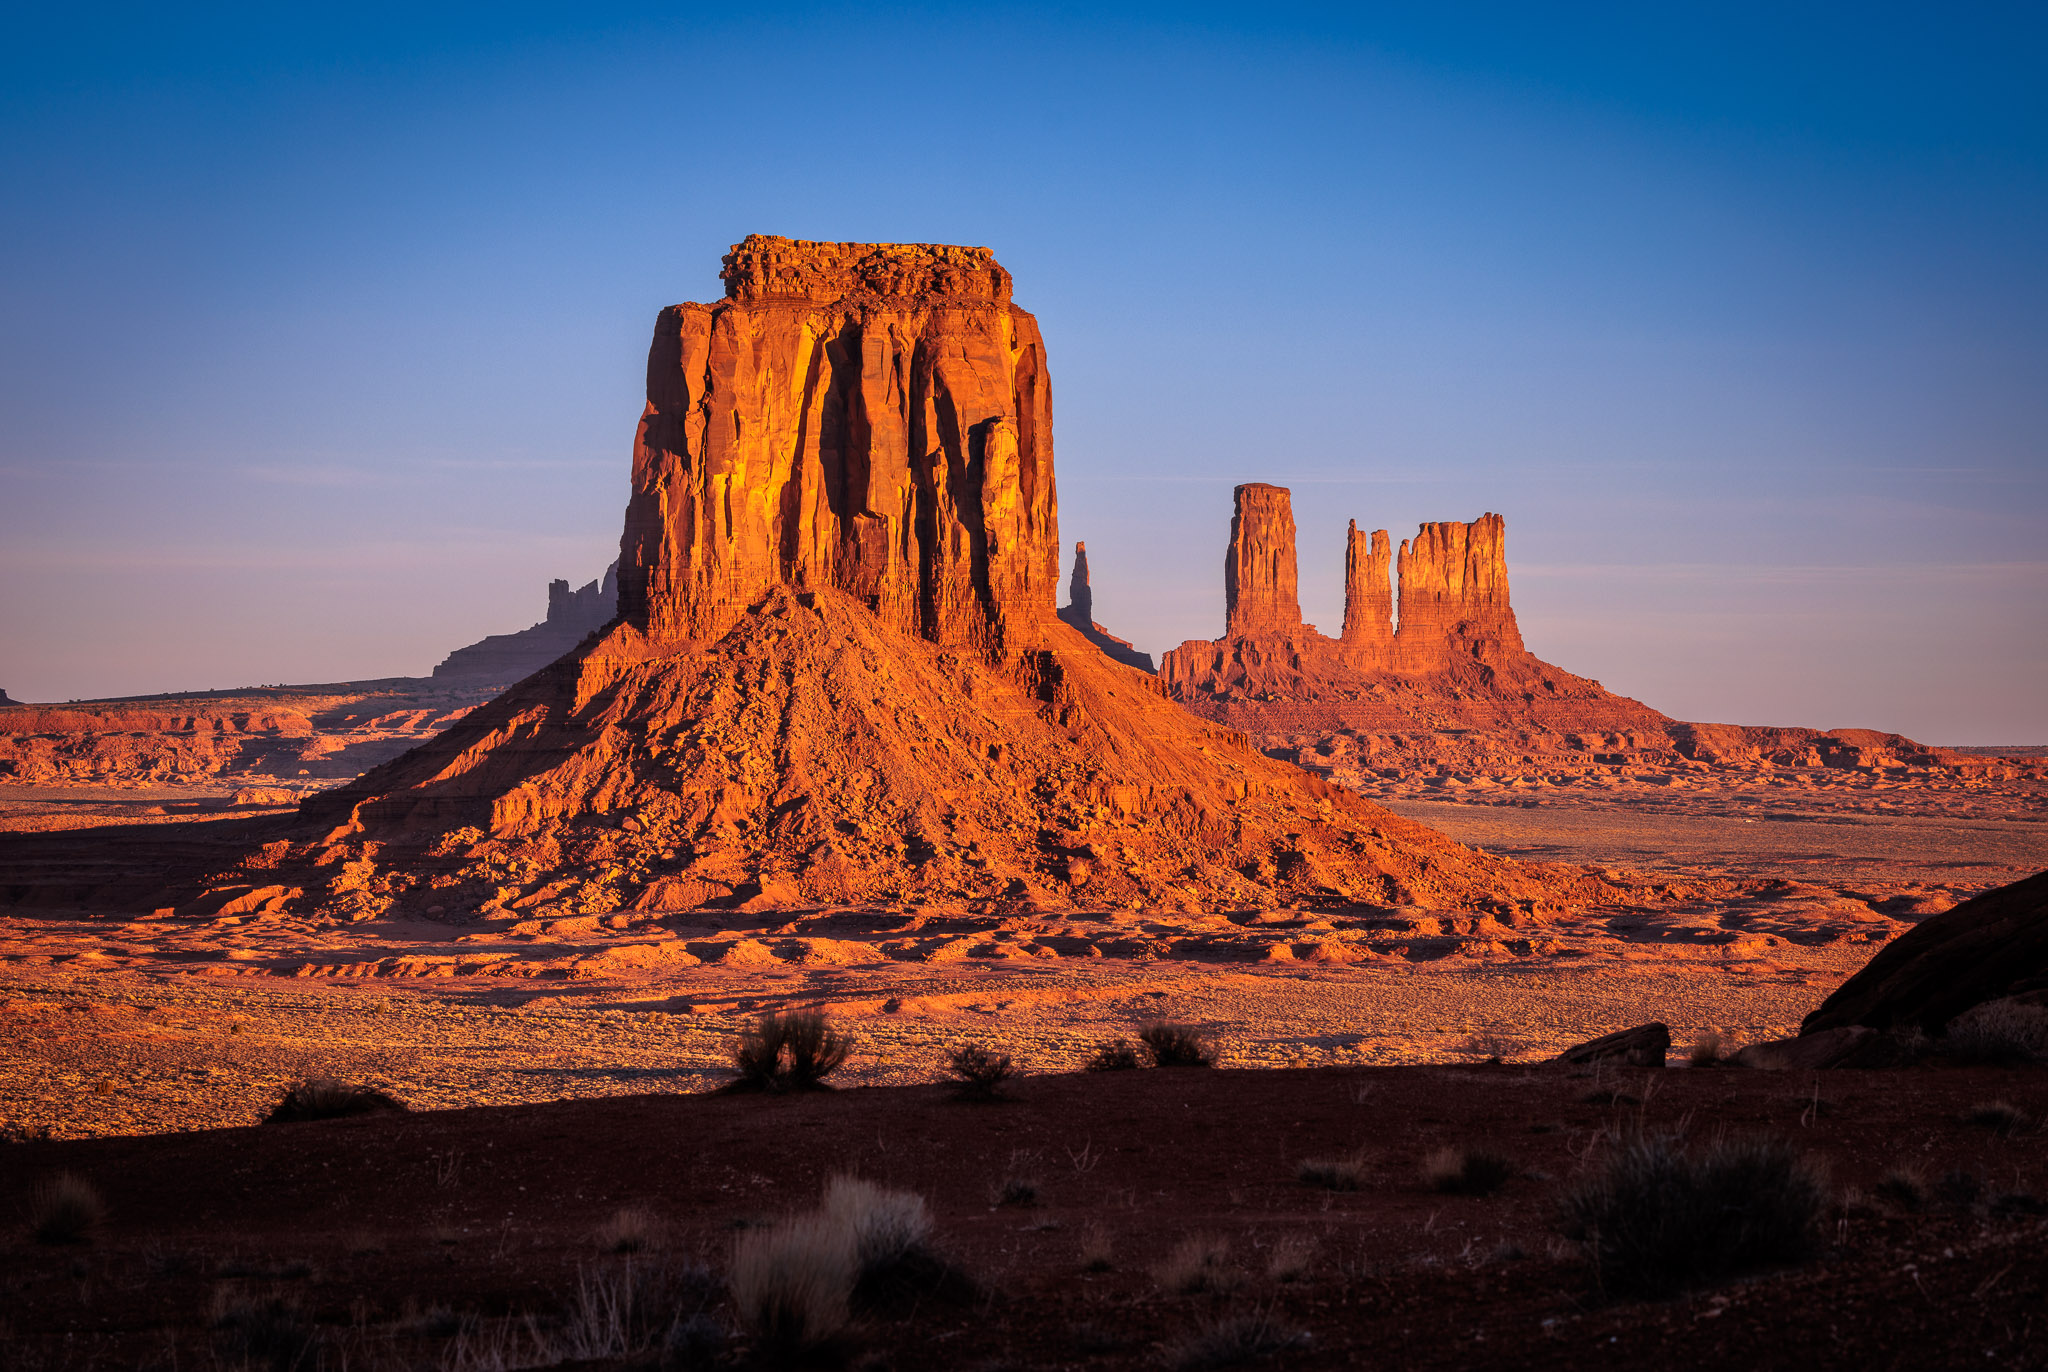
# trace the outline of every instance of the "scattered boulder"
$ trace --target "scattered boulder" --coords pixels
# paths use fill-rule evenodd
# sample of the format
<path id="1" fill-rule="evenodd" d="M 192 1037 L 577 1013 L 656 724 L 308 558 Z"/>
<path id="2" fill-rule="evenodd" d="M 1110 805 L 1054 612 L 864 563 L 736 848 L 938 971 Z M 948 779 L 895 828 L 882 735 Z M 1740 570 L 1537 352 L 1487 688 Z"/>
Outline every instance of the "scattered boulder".
<path id="1" fill-rule="evenodd" d="M 1637 1067 L 1664 1067 L 1671 1042 L 1669 1027 L 1659 1021 L 1608 1034 L 1565 1050 L 1555 1061 L 1578 1064 L 1618 1061 Z"/>
<path id="2" fill-rule="evenodd" d="M 1954 1020 L 1976 1005 L 2006 998 L 2048 996 L 2048 871 L 1979 895 L 1916 925 L 1880 950 L 1869 963 L 1830 995 L 1802 1024 L 1802 1037 L 1852 1024 L 1878 1029 L 1916 1027 L 1931 1035 L 1941 1035 Z"/>
<path id="3" fill-rule="evenodd" d="M 1787 1039 L 1761 1042 L 1745 1046 L 1728 1060 L 1732 1066 L 1768 1070 L 1818 1070 L 1842 1068 L 1872 1068 L 1896 1065 L 1901 1058 L 1891 1037 L 1867 1026 L 1845 1026 Z"/>

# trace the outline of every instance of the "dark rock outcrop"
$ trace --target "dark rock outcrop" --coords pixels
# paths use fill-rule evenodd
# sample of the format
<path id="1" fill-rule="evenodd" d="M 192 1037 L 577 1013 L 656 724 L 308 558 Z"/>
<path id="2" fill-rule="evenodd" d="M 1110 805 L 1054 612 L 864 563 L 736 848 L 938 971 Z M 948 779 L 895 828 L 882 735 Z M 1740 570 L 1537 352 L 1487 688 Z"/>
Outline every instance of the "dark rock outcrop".
<path id="1" fill-rule="evenodd" d="M 2048 1001 L 2048 872 L 2044 872 L 1981 894 L 1925 920 L 1887 944 L 1865 966 L 1833 992 L 1801 1025 L 1802 1037 L 1855 1024 L 1877 1029 L 1915 1028 L 1940 1036 L 1953 1020 L 1979 1004 L 2016 997 Z"/>
<path id="2" fill-rule="evenodd" d="M 433 677 L 445 681 L 511 684 L 557 660 L 616 617 L 618 594 L 617 565 L 615 561 L 601 577 L 572 592 L 568 580 L 556 579 L 549 583 L 547 616 L 543 621 L 516 633 L 490 636 L 450 653 L 433 671 Z"/>
<path id="3" fill-rule="evenodd" d="M 1665 1065 L 1671 1041 L 1669 1027 L 1659 1021 L 1604 1035 L 1566 1050 L 1555 1060 L 1562 1063 L 1581 1064 L 1614 1061 L 1637 1067 L 1660 1068 Z"/>
<path id="4" fill-rule="evenodd" d="M 1058 611 L 1058 617 L 1115 660 L 1149 673 L 1155 670 L 1151 656 L 1137 649 L 1129 642 L 1113 635 L 1093 619 L 1092 591 L 1085 543 L 1077 541 L 1069 588 L 1069 603 Z"/>

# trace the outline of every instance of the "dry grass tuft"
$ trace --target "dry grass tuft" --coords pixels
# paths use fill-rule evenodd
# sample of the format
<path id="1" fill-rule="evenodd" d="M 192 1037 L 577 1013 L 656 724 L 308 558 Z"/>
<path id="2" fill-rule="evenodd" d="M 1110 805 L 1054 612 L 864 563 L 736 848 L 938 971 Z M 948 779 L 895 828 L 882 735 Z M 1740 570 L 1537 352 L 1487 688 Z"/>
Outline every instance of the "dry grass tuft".
<path id="1" fill-rule="evenodd" d="M 1143 1065 L 1136 1048 L 1128 1039 L 1118 1038 L 1100 1044 L 1086 1066 L 1086 1071 L 1097 1072 L 1138 1069 Z"/>
<path id="2" fill-rule="evenodd" d="M 948 1056 L 947 1070 L 953 1081 L 955 1098 L 968 1101 L 987 1102 L 1002 1099 L 1001 1084 L 1013 1076 L 1012 1059 L 1008 1054 L 999 1055 L 983 1046 L 970 1044 L 956 1050 Z"/>
<path id="3" fill-rule="evenodd" d="M 596 1229 L 593 1236 L 597 1245 L 602 1251 L 623 1255 L 639 1253 L 659 1245 L 665 1229 L 658 1216 L 645 1207 L 627 1206 L 616 1211 Z"/>
<path id="4" fill-rule="evenodd" d="M 1695 1037 L 1688 1053 L 1688 1065 L 1695 1068 L 1713 1067 L 1719 1064 L 1722 1059 L 1725 1040 L 1719 1032 L 1714 1030 L 1705 1030 Z"/>
<path id="5" fill-rule="evenodd" d="M 1308 1275 L 1320 1246 L 1311 1235 L 1295 1233 L 1284 1235 L 1275 1242 L 1267 1262 L 1267 1275 L 1276 1282 L 1289 1283 L 1301 1280 Z"/>
<path id="6" fill-rule="evenodd" d="M 1969 1126 L 1986 1129 L 2004 1136 L 2009 1136 L 2019 1131 L 2027 1123 L 2027 1117 L 2021 1109 L 2006 1100 L 2000 1099 L 1973 1104 L 1962 1116 L 1962 1121 Z"/>
<path id="7" fill-rule="evenodd" d="M 1297 1179 L 1307 1185 L 1334 1191 L 1356 1191 L 1362 1188 L 1368 1175 L 1368 1156 L 1364 1150 L 1358 1150 L 1349 1154 L 1308 1158 L 1299 1163 L 1296 1170 Z"/>
<path id="8" fill-rule="evenodd" d="M 263 1122 L 269 1124 L 325 1120 L 381 1113 L 403 1113 L 409 1111 L 406 1105 L 382 1090 L 329 1078 L 311 1078 L 292 1084 Z"/>
<path id="9" fill-rule="evenodd" d="M 1082 1270 L 1090 1272 L 1105 1272 L 1114 1270 L 1114 1243 L 1112 1235 L 1103 1225 L 1090 1223 L 1082 1232 L 1079 1249 L 1079 1258 Z"/>
<path id="10" fill-rule="evenodd" d="M 1307 1333 L 1279 1324 L 1268 1311 L 1227 1315 L 1207 1322 L 1167 1348 L 1167 1365 L 1176 1372 L 1208 1372 L 1213 1369 L 1241 1366 L 1268 1358 L 1286 1349 L 1299 1347 L 1309 1342 Z"/>
<path id="11" fill-rule="evenodd" d="M 856 1310 L 887 1309 L 928 1298 L 957 1302 L 973 1297 L 974 1283 L 933 1248 L 931 1241 L 932 1222 L 924 1198 L 914 1193 L 890 1189 L 864 1179 L 841 1175 L 829 1181 L 821 1213 L 850 1236 L 855 1256 L 855 1274 L 850 1296 Z"/>
<path id="12" fill-rule="evenodd" d="M 843 1065 L 852 1048 L 851 1038 L 831 1025 L 824 1014 L 814 1011 L 794 1011 L 765 1015 L 743 1032 L 731 1052 L 738 1078 L 723 1088 L 728 1091 L 811 1091 L 831 1089 L 822 1080 Z"/>
<path id="13" fill-rule="evenodd" d="M 1569 1191 L 1563 1201 L 1564 1232 L 1584 1245 L 1603 1288 L 1621 1295 L 1660 1296 L 1716 1280 L 1802 1260 L 1811 1253 L 1827 1198 L 1823 1175 L 1788 1142 L 1769 1138 L 1724 1140 L 1687 1152 L 1673 1135 L 1639 1133 L 1616 1144 L 1602 1171 Z"/>
<path id="14" fill-rule="evenodd" d="M 1977 1005 L 1948 1023 L 1940 1044 L 1949 1057 L 1965 1062 L 2016 1065 L 2048 1062 L 2048 1006 L 2029 1005 L 2006 999 Z"/>
<path id="15" fill-rule="evenodd" d="M 296 1296 L 277 1291 L 255 1293 L 231 1283 L 216 1288 L 210 1305 L 216 1352 L 242 1367 L 266 1366 L 280 1372 L 313 1367 L 319 1360 L 318 1333 Z"/>
<path id="16" fill-rule="evenodd" d="M 1244 1274 L 1226 1264 L 1230 1246 L 1227 1240 L 1217 1235 L 1199 1234 L 1183 1239 L 1152 1272 L 1155 1281 L 1169 1292 L 1185 1295 L 1204 1293 L 1225 1294 L 1241 1285 Z"/>
<path id="17" fill-rule="evenodd" d="M 773 1229 L 743 1231 L 734 1245 L 728 1283 L 738 1317 L 770 1358 L 815 1355 L 842 1339 L 851 1321 L 851 1295 L 859 1267 L 854 1234 L 846 1225 L 820 1213 L 795 1217 Z"/>
<path id="18" fill-rule="evenodd" d="M 1138 1036 L 1150 1053 L 1156 1067 L 1214 1067 L 1220 1052 L 1205 1030 L 1198 1026 L 1180 1023 L 1154 1022 L 1141 1027 Z"/>
<path id="19" fill-rule="evenodd" d="M 85 1179 L 69 1172 L 61 1173 L 38 1184 L 31 1193 L 28 1209 L 28 1230 L 31 1238 L 40 1245 L 60 1245 L 84 1242 L 105 1217 L 106 1205 L 99 1192 Z"/>
<path id="20" fill-rule="evenodd" d="M 1485 1196 L 1497 1191 L 1515 1176 L 1517 1170 L 1511 1159 L 1484 1146 L 1445 1147 L 1430 1153 L 1421 1164 L 1421 1179 L 1426 1186 L 1440 1193 L 1473 1196 Z"/>

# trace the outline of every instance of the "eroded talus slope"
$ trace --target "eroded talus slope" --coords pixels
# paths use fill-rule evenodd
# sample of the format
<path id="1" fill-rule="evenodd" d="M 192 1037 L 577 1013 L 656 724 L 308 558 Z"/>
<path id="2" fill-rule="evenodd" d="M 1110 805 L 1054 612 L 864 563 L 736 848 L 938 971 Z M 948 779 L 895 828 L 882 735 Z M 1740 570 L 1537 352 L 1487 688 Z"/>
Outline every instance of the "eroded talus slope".
<path id="1" fill-rule="evenodd" d="M 1001 662 L 895 632 L 840 592 L 777 589 L 715 643 L 672 654 L 623 625 L 581 655 L 474 713 L 439 740 L 307 805 L 306 817 L 333 825 L 302 857 L 322 866 L 334 906 L 372 913 L 398 906 L 493 909 L 552 884 L 551 901 L 570 908 L 681 908 L 715 901 L 798 906 L 919 900 L 1052 908 L 1208 908 L 1322 900 L 1511 909 L 1567 899 L 1580 881 L 1471 851 L 1250 749 L 1239 734 L 1198 721 L 1163 698 L 1147 675 L 1109 661 L 1063 624 L 1047 628 L 1042 649 Z"/>

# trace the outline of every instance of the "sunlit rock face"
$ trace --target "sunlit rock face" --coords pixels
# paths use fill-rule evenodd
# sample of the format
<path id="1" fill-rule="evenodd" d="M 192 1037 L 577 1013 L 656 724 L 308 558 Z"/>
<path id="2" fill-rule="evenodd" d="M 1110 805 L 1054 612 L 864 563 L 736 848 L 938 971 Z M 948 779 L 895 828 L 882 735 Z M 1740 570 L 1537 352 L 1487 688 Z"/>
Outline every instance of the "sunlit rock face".
<path id="1" fill-rule="evenodd" d="M 1011 302 L 1011 279 L 986 248 L 933 245 L 822 243 L 752 235 L 725 257 L 726 299 L 663 310 L 653 340 L 622 555 L 621 608 L 627 622 L 656 639 L 716 639 L 770 586 L 844 591 L 894 627 L 936 642 L 1010 651 L 1037 643 L 1054 608 L 1059 551 L 1047 366 L 1036 320 Z"/>

